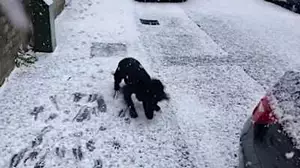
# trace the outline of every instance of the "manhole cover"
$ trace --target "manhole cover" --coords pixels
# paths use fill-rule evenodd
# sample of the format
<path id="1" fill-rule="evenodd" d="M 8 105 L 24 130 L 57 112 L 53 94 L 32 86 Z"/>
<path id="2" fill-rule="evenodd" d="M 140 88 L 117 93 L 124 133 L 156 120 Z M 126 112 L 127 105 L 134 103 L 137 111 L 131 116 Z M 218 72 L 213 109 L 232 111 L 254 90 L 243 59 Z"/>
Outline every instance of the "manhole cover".
<path id="1" fill-rule="evenodd" d="M 125 56 L 127 53 L 127 48 L 126 44 L 120 43 L 107 43 L 93 42 L 91 48 L 90 56 L 93 57 L 102 57 L 119 56 Z"/>
<path id="2" fill-rule="evenodd" d="M 159 25 L 159 24 L 158 20 L 150 20 L 144 19 L 140 19 L 140 21 L 142 24 L 149 25 Z"/>

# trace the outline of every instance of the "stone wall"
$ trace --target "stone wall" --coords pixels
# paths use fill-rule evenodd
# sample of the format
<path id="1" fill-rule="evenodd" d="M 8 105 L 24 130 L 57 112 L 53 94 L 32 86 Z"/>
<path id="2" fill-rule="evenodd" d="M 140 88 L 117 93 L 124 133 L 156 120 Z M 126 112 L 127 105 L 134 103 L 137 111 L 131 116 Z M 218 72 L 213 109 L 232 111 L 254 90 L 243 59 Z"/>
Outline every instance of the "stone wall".
<path id="1" fill-rule="evenodd" d="M 24 42 L 24 37 L 27 38 L 26 34 L 22 34 L 15 29 L 10 23 L 7 18 L 0 9 L 0 86 L 2 85 L 6 77 L 8 77 L 11 72 L 14 68 L 15 67 L 15 63 L 14 61 L 19 49 L 22 42 Z M 55 8 L 54 6 L 55 17 L 59 15 L 62 11 L 64 8 L 65 4 L 65 0 L 54 0 L 54 2 Z M 30 7 L 29 5 L 31 0 L 23 0 L 24 5 L 27 13 L 30 14 Z"/>
<path id="2" fill-rule="evenodd" d="M 3 84 L 4 80 L 10 73 L 13 69 L 15 65 L 14 60 L 17 54 L 19 48 L 21 44 L 21 39 L 20 32 L 17 31 L 9 22 L 6 16 L 0 10 L 0 86 Z"/>
<path id="3" fill-rule="evenodd" d="M 55 7 L 54 12 L 55 10 L 55 17 L 57 17 L 63 10 L 65 6 L 65 2 L 66 4 L 65 0 L 54 0 Z"/>

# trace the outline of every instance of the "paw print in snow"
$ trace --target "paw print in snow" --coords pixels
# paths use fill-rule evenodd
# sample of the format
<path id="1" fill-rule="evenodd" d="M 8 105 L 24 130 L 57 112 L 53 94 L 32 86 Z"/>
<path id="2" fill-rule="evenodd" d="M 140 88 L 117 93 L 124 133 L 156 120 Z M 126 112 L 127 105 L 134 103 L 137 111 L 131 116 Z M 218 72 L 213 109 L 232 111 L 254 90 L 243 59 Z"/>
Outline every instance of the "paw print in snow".
<path id="1" fill-rule="evenodd" d="M 41 134 L 37 136 L 32 142 L 32 148 L 33 148 L 40 145 L 42 143 L 43 139 L 43 135 Z"/>
<path id="2" fill-rule="evenodd" d="M 72 112 L 69 110 L 64 110 L 65 115 L 66 114 L 70 114 Z"/>
<path id="3" fill-rule="evenodd" d="M 91 152 L 95 150 L 96 146 L 95 148 L 95 142 L 93 140 L 89 140 L 86 144 L 86 148 Z"/>
<path id="4" fill-rule="evenodd" d="M 54 105 L 57 111 L 58 110 L 59 112 L 59 107 L 57 101 L 57 96 L 56 95 L 54 96 L 50 96 L 49 98 L 52 103 L 53 105 L 54 103 Z"/>
<path id="5" fill-rule="evenodd" d="M 32 161 L 36 159 L 37 159 L 38 153 L 37 151 L 34 151 L 30 153 L 29 154 L 28 156 L 24 161 L 25 166 L 28 160 Z"/>
<path id="6" fill-rule="evenodd" d="M 100 126 L 99 130 L 101 131 L 105 131 L 107 128 L 103 126 Z"/>
<path id="7" fill-rule="evenodd" d="M 44 127 L 41 131 L 41 134 L 45 134 L 51 131 L 54 127 L 52 126 L 48 126 Z"/>
<path id="8" fill-rule="evenodd" d="M 34 120 L 37 120 L 38 116 L 38 114 L 43 112 L 44 110 L 44 106 L 40 106 L 38 107 L 34 107 L 33 111 L 29 113 L 31 114 L 29 115 L 33 115 L 34 116 Z"/>
<path id="9" fill-rule="evenodd" d="M 78 92 L 73 94 L 74 98 L 73 101 L 76 102 L 78 102 L 86 95 Z"/>
<path id="10" fill-rule="evenodd" d="M 130 124 L 131 122 L 130 118 L 125 118 L 124 120 L 126 124 Z"/>
<path id="11" fill-rule="evenodd" d="M 81 151 L 81 146 L 76 147 L 78 148 L 73 148 L 72 150 L 74 157 L 78 160 L 82 160 L 83 156 L 82 149 Z"/>
<path id="12" fill-rule="evenodd" d="M 62 158 L 66 157 L 65 156 L 66 151 L 65 147 L 60 147 L 62 148 L 56 147 L 55 149 L 56 155 Z"/>
<path id="13" fill-rule="evenodd" d="M 125 117 L 126 113 L 125 115 L 126 110 L 122 109 L 118 112 L 120 113 L 117 115 L 121 118 Z"/>
<path id="14" fill-rule="evenodd" d="M 42 157 L 41 157 L 39 161 L 35 164 L 34 168 L 44 168 L 45 167 L 45 163 L 46 155 L 48 154 L 46 154 Z"/>
<path id="15" fill-rule="evenodd" d="M 90 94 L 88 98 L 88 102 L 93 102 L 97 100 L 98 94 Z"/>
<path id="16" fill-rule="evenodd" d="M 98 160 L 94 160 L 94 164 L 93 168 L 102 168 L 103 166 L 102 160 L 100 159 L 96 159 Z"/>
<path id="17" fill-rule="evenodd" d="M 101 112 L 106 112 L 107 110 L 107 106 L 102 95 L 100 96 L 98 96 L 97 101 L 98 106 L 98 110 Z"/>
<path id="18" fill-rule="evenodd" d="M 119 150 L 121 146 L 119 142 L 115 141 L 114 140 L 113 145 L 114 149 Z"/>
<path id="19" fill-rule="evenodd" d="M 85 120 L 90 120 L 92 111 L 93 111 L 93 108 L 87 106 L 83 106 L 79 111 L 75 117 L 74 117 L 73 121 L 81 122 Z"/>
<path id="20" fill-rule="evenodd" d="M 51 120 L 53 120 L 58 117 L 58 114 L 54 113 L 50 114 L 50 115 L 47 120 L 45 120 L 46 123 Z"/>
<path id="21" fill-rule="evenodd" d="M 18 153 L 12 156 L 14 157 L 11 158 L 10 165 L 9 167 L 11 168 L 19 166 L 18 165 L 24 157 L 26 152 L 28 151 L 26 147 L 25 149 L 22 150 Z"/>

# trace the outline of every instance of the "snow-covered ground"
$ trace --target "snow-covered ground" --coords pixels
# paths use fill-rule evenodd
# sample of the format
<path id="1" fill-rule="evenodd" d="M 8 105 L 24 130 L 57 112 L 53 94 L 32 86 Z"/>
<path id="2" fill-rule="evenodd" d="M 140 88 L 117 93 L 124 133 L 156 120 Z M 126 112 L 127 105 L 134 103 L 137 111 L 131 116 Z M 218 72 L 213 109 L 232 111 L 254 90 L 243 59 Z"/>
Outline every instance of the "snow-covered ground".
<path id="1" fill-rule="evenodd" d="M 226 51 L 232 56 L 233 60 L 243 60 L 240 64 L 248 74 L 266 88 L 272 86 L 279 76 L 283 75 L 285 71 L 296 68 L 299 69 L 300 61 L 299 57 L 300 49 L 300 22 L 300 15 L 272 3 L 267 2 L 263 0 L 247 0 L 246 2 L 241 0 L 234 0 L 229 2 L 220 0 L 203 1 L 191 0 L 186 3 L 182 7 L 193 21 L 201 26 L 202 31 L 203 30 Z"/>
<path id="2" fill-rule="evenodd" d="M 9 167 L 12 157 L 17 167 L 33 167 L 39 163 L 47 168 L 92 167 L 101 164 L 105 167 L 161 167 L 165 168 L 188 167 L 230 168 L 237 165 L 238 159 L 239 132 L 244 122 L 259 99 L 264 93 L 264 87 L 268 77 L 275 78 L 272 72 L 279 74 L 288 67 L 277 69 L 283 65 L 291 65 L 288 59 L 283 59 L 287 55 L 291 58 L 295 58 L 299 48 L 287 47 L 292 44 L 297 46 L 296 41 L 286 41 L 297 37 L 300 33 L 298 29 L 283 25 L 281 21 L 296 25 L 299 18 L 294 14 L 256 0 L 250 0 L 244 10 L 245 2 L 237 0 L 225 2 L 218 0 L 204 1 L 190 0 L 182 4 L 160 4 L 138 3 L 131 0 L 120 1 L 114 0 L 72 0 L 56 21 L 57 48 L 53 54 L 39 54 L 39 61 L 30 67 L 23 67 L 15 70 L 0 91 L 0 133 L 1 137 L 0 148 L 0 167 Z M 171 96 L 171 102 L 161 102 L 162 112 L 157 112 L 153 120 L 149 121 L 145 118 L 141 104 L 136 102 L 139 118 L 131 119 L 128 114 L 123 115 L 120 111 L 125 108 L 121 95 L 117 100 L 113 100 L 113 77 L 111 73 L 116 68 L 118 61 L 127 56 L 137 58 L 152 76 L 160 78 L 166 86 L 166 90 Z M 138 19 L 157 19 L 161 25 L 142 25 Z M 270 22 L 270 31 L 277 34 L 269 33 L 266 38 L 258 27 L 266 28 Z M 270 44 L 276 39 L 276 44 L 282 44 L 281 48 L 277 48 Z M 83 112 L 82 118 L 75 118 L 79 112 Z M 286 31 L 291 29 L 295 30 L 290 36 Z M 265 17 L 258 17 L 259 9 Z M 285 46 L 289 53 L 285 55 Z M 287 33 L 281 38 L 281 33 Z M 267 19 L 273 18 L 273 22 Z"/>

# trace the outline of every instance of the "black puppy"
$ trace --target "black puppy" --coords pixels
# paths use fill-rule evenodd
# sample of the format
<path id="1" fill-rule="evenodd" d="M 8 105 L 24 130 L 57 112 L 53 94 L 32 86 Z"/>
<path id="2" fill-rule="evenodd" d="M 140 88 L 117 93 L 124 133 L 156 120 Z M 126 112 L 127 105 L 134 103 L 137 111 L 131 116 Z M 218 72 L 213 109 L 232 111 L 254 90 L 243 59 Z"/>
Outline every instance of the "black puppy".
<path id="1" fill-rule="evenodd" d="M 120 89 L 120 84 L 123 78 L 126 84 L 123 88 L 124 99 L 129 109 L 131 118 L 134 118 L 138 117 L 131 96 L 134 93 L 139 101 L 142 101 L 146 117 L 152 120 L 154 111 L 159 111 L 160 107 L 156 104 L 163 100 L 169 100 L 168 95 L 164 91 L 164 86 L 160 80 L 156 79 L 152 79 L 146 71 L 142 66 L 139 61 L 133 58 L 129 57 L 130 58 L 125 58 L 119 62 L 118 66 L 114 74 L 114 80 L 115 80 L 114 84 L 115 96 Z"/>

